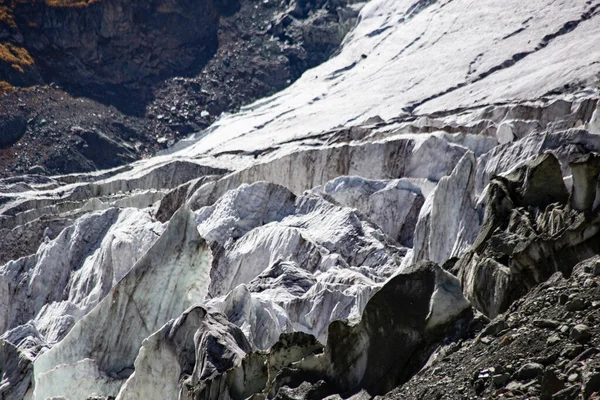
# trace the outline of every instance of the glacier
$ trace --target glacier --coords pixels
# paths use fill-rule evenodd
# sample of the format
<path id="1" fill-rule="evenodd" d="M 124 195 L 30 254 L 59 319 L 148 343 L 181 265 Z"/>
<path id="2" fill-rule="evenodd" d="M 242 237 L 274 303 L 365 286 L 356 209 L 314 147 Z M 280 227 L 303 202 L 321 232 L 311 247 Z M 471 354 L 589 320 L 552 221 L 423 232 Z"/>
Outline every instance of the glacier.
<path id="1" fill-rule="evenodd" d="M 193 134 L 163 154 L 111 170 L 51 177 L 32 175 L 0 180 L 0 392 L 5 399 L 89 398 L 210 399 L 274 398 L 304 386 L 319 389 L 306 376 L 325 382 L 319 390 L 348 397 L 365 389 L 370 395 L 384 394 L 409 378 L 426 362 L 435 344 L 445 337 L 460 337 L 476 311 L 494 318 L 519 294 L 510 292 L 509 283 L 521 279 L 523 292 L 553 271 L 538 270 L 531 256 L 573 249 L 587 255 L 599 231 L 600 185 L 593 155 L 600 152 L 600 1 L 565 1 L 371 0 L 362 7 L 357 23 L 334 56 L 279 93 L 221 117 L 207 130 Z M 564 191 L 550 194 L 559 205 L 549 208 L 526 195 L 549 184 Z M 494 241 L 509 237 L 515 244 L 514 263 L 505 266 Z M 538 248 L 527 241 L 549 227 L 555 227 Z M 497 215 L 512 217 L 510 227 L 499 224 Z"/>

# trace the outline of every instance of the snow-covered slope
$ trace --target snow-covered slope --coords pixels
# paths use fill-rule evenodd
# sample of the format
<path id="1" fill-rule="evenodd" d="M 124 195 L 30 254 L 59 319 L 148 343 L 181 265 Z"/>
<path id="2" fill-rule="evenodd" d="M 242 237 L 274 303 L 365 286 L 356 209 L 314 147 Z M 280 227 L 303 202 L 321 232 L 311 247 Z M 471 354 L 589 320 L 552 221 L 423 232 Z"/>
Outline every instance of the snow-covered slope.
<path id="1" fill-rule="evenodd" d="M 333 59 L 310 71 L 286 90 L 218 120 L 209 130 L 192 135 L 166 154 L 113 170 L 55 177 L 27 176 L 0 181 L 0 337 L 0 392 L 6 399 L 99 396 L 121 398 L 272 398 L 299 388 L 350 395 L 363 389 L 378 395 L 409 379 L 427 359 L 439 341 L 464 335 L 472 316 L 468 298 L 478 310 L 493 316 L 550 272 L 537 270 L 537 262 L 565 250 L 588 256 L 600 230 L 596 190 L 600 168 L 591 153 L 600 152 L 600 1 L 496 1 L 372 0 L 364 6 L 357 25 Z M 548 187 L 563 188 L 552 209 L 530 197 Z M 514 291 L 513 282 L 526 282 Z M 511 243 L 509 251 L 497 242 Z"/>
<path id="2" fill-rule="evenodd" d="M 339 126 L 362 122 L 377 115 L 386 120 L 408 112 L 423 114 L 466 108 L 509 101 L 537 99 L 567 85 L 577 85 L 597 79 L 600 35 L 597 13 L 600 6 L 597 1 L 580 1 L 558 2 L 539 0 L 524 2 L 517 0 L 504 1 L 438 0 L 377 0 L 370 2 L 362 9 L 357 27 L 348 35 L 339 54 L 327 63 L 305 73 L 302 78 L 289 88 L 274 96 L 249 106 L 240 113 L 220 120 L 210 129 L 212 133 L 195 142 L 189 154 L 260 149 L 303 137 Z"/>

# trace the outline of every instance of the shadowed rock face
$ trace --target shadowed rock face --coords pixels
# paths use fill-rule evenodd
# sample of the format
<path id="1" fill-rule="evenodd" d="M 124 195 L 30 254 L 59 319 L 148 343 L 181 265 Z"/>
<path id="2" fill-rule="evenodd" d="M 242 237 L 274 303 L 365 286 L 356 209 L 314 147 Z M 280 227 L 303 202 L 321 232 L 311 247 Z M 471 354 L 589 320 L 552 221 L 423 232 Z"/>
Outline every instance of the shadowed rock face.
<path id="1" fill-rule="evenodd" d="M 28 389 L 31 382 L 31 377 L 32 367 L 31 360 L 8 341 L 0 340 L 0 377 L 2 377 L 2 385 L 0 388 L 0 393 L 3 399 L 19 399 L 23 398 Z"/>
<path id="2" fill-rule="evenodd" d="M 0 135 L 0 147 L 8 146 L 13 144 L 19 140 L 25 132 L 26 128 L 26 121 L 23 115 L 15 114 L 9 114 L 0 116 L 0 130 L 2 131 L 2 135 Z"/>
<path id="3" fill-rule="evenodd" d="M 35 27 L 22 33 L 26 41 L 33 44 L 31 52 L 48 67 L 48 72 L 64 79 L 85 84 L 101 83 L 121 84 L 171 72 L 184 70 L 195 62 L 205 60 L 217 46 L 217 31 L 220 3 L 211 0 L 195 2 L 188 0 L 131 1 L 104 0 L 83 6 L 50 6 L 38 3 L 18 4 L 16 11 L 17 19 L 27 17 L 29 26 Z"/>
<path id="4" fill-rule="evenodd" d="M 187 0 L 135 1 L 103 0 L 84 5 L 71 4 L 51 6 L 39 2 L 17 3 L 14 13 L 18 25 L 27 29 L 21 28 L 21 32 L 34 57 L 47 67 L 44 73 L 54 75 L 54 79 L 83 84 L 122 84 L 184 70 L 194 63 L 206 60 L 217 47 L 217 30 L 220 13 L 227 6 L 222 2 L 209 0 L 198 2 Z"/>

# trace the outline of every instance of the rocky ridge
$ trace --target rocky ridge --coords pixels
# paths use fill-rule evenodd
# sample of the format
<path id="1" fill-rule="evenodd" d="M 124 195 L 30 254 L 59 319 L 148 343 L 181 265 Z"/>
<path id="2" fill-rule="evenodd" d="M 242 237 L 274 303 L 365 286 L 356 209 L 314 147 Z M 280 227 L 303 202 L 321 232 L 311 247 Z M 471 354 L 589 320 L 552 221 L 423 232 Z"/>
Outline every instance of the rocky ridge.
<path id="1" fill-rule="evenodd" d="M 594 42 L 596 25 L 586 23 L 598 16 L 594 3 L 563 5 L 562 15 L 523 9 L 515 18 L 519 26 L 529 12 L 538 23 L 525 27 L 543 40 L 544 69 L 562 76 L 553 91 L 546 91 L 547 82 L 529 82 L 511 94 L 502 85 L 505 79 L 523 83 L 523 72 L 534 53 L 469 82 L 474 91 L 482 80 L 488 92 L 470 95 L 460 87 L 434 99 L 426 95 L 416 104 L 389 82 L 410 86 L 405 75 L 389 74 L 406 67 L 412 46 L 397 53 L 397 38 L 426 21 L 444 22 L 452 10 L 470 11 L 467 2 L 392 2 L 376 0 L 363 7 L 358 24 L 336 57 L 310 72 L 285 91 L 221 119 L 209 129 L 177 145 L 170 153 L 122 167 L 91 173 L 51 176 L 30 175 L 0 180 L 0 228 L 8 239 L 0 241 L 4 264 L 0 268 L 0 295 L 8 300 L 0 310 L 1 341 L 0 392 L 6 398 L 66 398 L 295 399 L 504 397 L 589 398 L 597 390 L 595 374 L 596 330 L 594 326 L 599 225 L 599 97 L 592 77 L 598 71 L 577 56 L 578 46 L 560 47 L 545 30 L 578 16 L 559 36 L 568 43 L 582 43 L 580 33 Z M 375 63 L 382 56 L 397 55 L 395 63 L 383 64 L 371 85 L 389 85 L 395 89 L 366 95 L 350 107 L 344 101 L 363 80 L 365 68 L 339 69 L 352 56 Z M 544 51 L 555 45 L 583 64 L 573 69 Z M 347 106 L 323 118 L 313 113 L 338 102 Z M 425 28 L 419 53 L 436 49 Z M 479 60 L 484 64 L 505 54 L 500 46 Z M 322 84 L 338 87 L 315 100 L 312 92 L 324 90 Z M 463 70 L 463 59 L 450 63 L 445 71 Z M 420 86 L 423 91 L 443 83 L 429 71 L 435 84 Z M 528 47 L 515 30 L 516 45 Z"/>

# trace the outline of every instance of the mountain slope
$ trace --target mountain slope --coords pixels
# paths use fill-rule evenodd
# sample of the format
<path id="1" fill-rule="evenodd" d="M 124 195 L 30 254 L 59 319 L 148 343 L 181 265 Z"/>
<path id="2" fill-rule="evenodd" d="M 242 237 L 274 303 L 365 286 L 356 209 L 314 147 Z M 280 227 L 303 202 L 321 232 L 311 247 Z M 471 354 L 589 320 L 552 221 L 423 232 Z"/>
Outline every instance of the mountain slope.
<path id="1" fill-rule="evenodd" d="M 121 1 L 67 2 L 19 1 L 7 0 L 0 4 L 0 104 L 0 177 L 30 172 L 43 175 L 90 171 L 118 166 L 150 155 L 173 144 L 177 140 L 206 127 L 223 112 L 235 110 L 243 105 L 288 86 L 306 70 L 326 60 L 338 47 L 347 31 L 352 27 L 362 4 L 344 1 L 331 4 L 319 1 L 302 4 L 283 2 L 220 1 L 199 3 L 162 1 L 148 2 L 133 1 L 123 5 Z"/>

